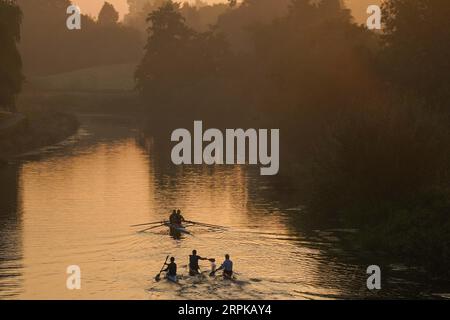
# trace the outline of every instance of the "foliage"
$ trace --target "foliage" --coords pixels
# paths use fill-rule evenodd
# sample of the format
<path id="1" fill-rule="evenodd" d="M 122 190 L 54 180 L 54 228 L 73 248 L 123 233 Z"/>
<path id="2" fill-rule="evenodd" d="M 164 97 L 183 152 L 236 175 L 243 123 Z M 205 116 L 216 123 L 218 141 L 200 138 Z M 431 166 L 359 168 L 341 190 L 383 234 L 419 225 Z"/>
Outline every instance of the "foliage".
<path id="1" fill-rule="evenodd" d="M 113 5 L 107 2 L 105 2 L 99 13 L 98 18 L 98 23 L 101 25 L 107 25 L 105 26 L 112 25 L 116 25 L 118 22 L 119 18 L 119 14 L 115 9 Z"/>
<path id="2" fill-rule="evenodd" d="M 0 3 L 0 64 L 0 107 L 11 111 L 15 111 L 15 96 L 20 92 L 23 79 L 21 71 L 22 69 L 22 62 L 19 52 L 17 48 L 17 44 L 20 39 L 20 27 L 22 16 L 20 9 L 13 1 L 7 0 L 1 0 Z"/>
<path id="3" fill-rule="evenodd" d="M 201 33 L 195 31 L 187 26 L 184 18 L 179 11 L 179 5 L 169 1 L 157 10 L 150 13 L 147 20 L 149 24 L 148 32 L 149 34 L 145 54 L 136 71 L 136 78 L 137 88 L 146 99 L 152 102 L 153 108 L 163 104 L 167 107 L 173 96 L 187 88 L 194 88 L 196 84 L 202 83 L 208 79 L 214 79 L 221 70 L 221 63 L 227 52 L 227 44 L 223 38 L 213 30 Z M 194 91 L 198 96 L 202 93 Z"/>
<path id="4" fill-rule="evenodd" d="M 450 101 L 450 64 L 449 60 L 450 54 L 450 6 L 447 0 L 419 0 L 415 1 L 401 0 L 388 0 L 383 3 L 383 10 L 384 32 L 382 37 L 384 48 L 382 58 L 385 73 L 390 77 L 392 83 L 409 94 L 413 94 L 421 98 L 425 98 L 430 107 L 434 106 L 448 109 L 448 105 Z"/>

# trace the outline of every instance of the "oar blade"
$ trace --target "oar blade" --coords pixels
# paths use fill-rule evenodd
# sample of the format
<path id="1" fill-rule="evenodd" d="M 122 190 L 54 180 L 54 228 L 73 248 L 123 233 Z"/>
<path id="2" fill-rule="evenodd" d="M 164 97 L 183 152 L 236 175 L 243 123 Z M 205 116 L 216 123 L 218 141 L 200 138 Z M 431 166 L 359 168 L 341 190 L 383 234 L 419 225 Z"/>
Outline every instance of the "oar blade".
<path id="1" fill-rule="evenodd" d="M 160 281 L 161 277 L 161 271 L 162 273 L 169 257 L 169 255 L 167 255 L 164 263 L 160 271 L 155 277 L 155 281 L 158 281 L 156 282 Z"/>

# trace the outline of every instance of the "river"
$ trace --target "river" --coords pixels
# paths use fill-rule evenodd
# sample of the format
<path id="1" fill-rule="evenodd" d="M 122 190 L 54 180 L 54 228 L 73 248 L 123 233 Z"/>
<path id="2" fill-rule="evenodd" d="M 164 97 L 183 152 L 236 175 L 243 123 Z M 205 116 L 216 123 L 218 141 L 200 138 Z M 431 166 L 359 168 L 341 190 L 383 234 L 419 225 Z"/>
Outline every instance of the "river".
<path id="1" fill-rule="evenodd" d="M 27 299 L 312 299 L 446 297 L 450 291 L 448 285 L 439 281 L 431 282 L 422 270 L 399 264 L 384 264 L 376 259 L 367 259 L 340 246 L 340 236 L 353 230 L 311 230 L 307 233 L 292 226 L 292 215 L 301 214 L 301 204 L 289 197 L 289 190 L 281 190 L 274 177 L 261 177 L 258 171 L 243 166 L 199 167 L 174 167 L 162 160 L 166 158 L 152 148 L 152 139 L 142 139 L 132 119 L 103 116 L 80 116 L 82 125 L 76 135 L 61 143 L 23 156 L 0 169 L 0 298 Z M 193 248 L 202 256 L 213 257 L 220 263 L 225 253 L 229 253 L 235 265 L 236 280 L 230 281 L 208 276 L 193 278 L 187 276 L 186 263 Z M 165 226 L 142 233 L 129 225 L 166 219 L 173 208 L 179 208 L 189 220 L 225 226 L 223 230 L 194 226 L 189 229 L 193 234 L 172 238 Z M 168 254 L 175 256 L 182 279 L 179 284 L 153 280 Z M 383 264 L 382 290 L 369 291 L 366 286 L 366 267 L 371 264 Z M 78 265 L 81 270 L 81 290 L 68 290 L 66 286 L 68 265 Z M 208 261 L 201 261 L 201 271 L 210 269 Z"/>

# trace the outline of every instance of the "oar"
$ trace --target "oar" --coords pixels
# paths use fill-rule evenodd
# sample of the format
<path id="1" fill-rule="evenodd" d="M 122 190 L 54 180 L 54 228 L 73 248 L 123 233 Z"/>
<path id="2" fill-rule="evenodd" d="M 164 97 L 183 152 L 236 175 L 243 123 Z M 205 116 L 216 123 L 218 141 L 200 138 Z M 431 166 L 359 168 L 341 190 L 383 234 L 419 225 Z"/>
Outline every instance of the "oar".
<path id="1" fill-rule="evenodd" d="M 140 231 L 137 232 L 141 233 L 152 229 L 158 228 L 166 225 L 164 224 L 160 224 L 162 225 L 154 226 L 150 227 Z"/>
<path id="2" fill-rule="evenodd" d="M 205 226 L 208 227 L 219 228 L 224 229 L 227 227 L 217 225 L 209 224 L 199 222 L 189 221 L 185 221 L 189 223 Z"/>
<path id="3" fill-rule="evenodd" d="M 167 261 L 169 257 L 169 256 L 168 254 L 163 265 L 160 271 L 155 277 L 155 281 L 158 281 L 156 282 L 160 281 L 161 275 L 161 274 L 163 270 L 166 265 Z"/>
<path id="4" fill-rule="evenodd" d="M 129 227 L 134 227 L 148 225 L 163 223 L 163 221 L 159 221 L 157 222 L 153 222 L 140 224 L 132 225 Z"/>
<path id="5" fill-rule="evenodd" d="M 198 222 L 195 222 L 191 221 L 191 223 L 203 226 L 217 228 L 225 229 L 227 227 L 216 225 L 210 224 Z"/>

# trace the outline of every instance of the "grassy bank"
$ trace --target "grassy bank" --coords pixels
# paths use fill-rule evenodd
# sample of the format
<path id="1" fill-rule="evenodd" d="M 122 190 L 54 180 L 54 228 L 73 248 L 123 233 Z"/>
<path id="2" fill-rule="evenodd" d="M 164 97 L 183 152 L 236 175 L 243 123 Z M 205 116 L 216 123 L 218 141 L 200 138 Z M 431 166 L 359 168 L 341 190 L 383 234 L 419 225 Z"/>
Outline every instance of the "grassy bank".
<path id="1" fill-rule="evenodd" d="M 49 76 L 35 76 L 28 79 L 35 87 L 42 91 L 77 92 L 97 92 L 130 91 L 134 89 L 134 73 L 137 63 L 131 63 L 129 64 L 123 64 L 103 66 L 94 67 L 70 72 L 57 74 Z"/>
<path id="2" fill-rule="evenodd" d="M 0 133 L 0 158 L 6 159 L 31 150 L 56 143 L 75 133 L 79 125 L 75 114 L 80 113 L 109 114 L 118 114 L 131 116 L 142 113 L 142 106 L 133 89 L 133 81 L 134 63 L 97 67 L 44 77 L 28 77 L 23 91 L 18 98 L 18 111 L 27 118 L 20 127 Z M 0 114 L 0 121 L 7 116 Z"/>
<path id="3" fill-rule="evenodd" d="M 297 172 L 296 176 L 308 208 L 308 218 L 320 225 L 331 225 L 335 227 L 356 228 L 361 230 L 351 238 L 352 245 L 360 246 L 366 252 L 381 252 L 403 262 L 424 266 L 430 272 L 449 275 L 450 257 L 450 131 L 448 125 L 448 115 L 425 108 L 418 103 L 410 102 L 404 105 L 394 100 L 395 107 L 388 104 L 343 113 L 324 129 L 320 139 L 315 139 L 314 149 L 308 163 L 303 163 L 302 172 Z"/>
<path id="4" fill-rule="evenodd" d="M 24 108 L 23 113 L 26 117 L 23 125 L 16 129 L 0 136 L 0 154 L 3 162 L 7 159 L 26 152 L 46 146 L 54 144 L 63 140 L 75 133 L 79 125 L 77 119 L 74 115 L 41 108 L 37 109 Z"/>

